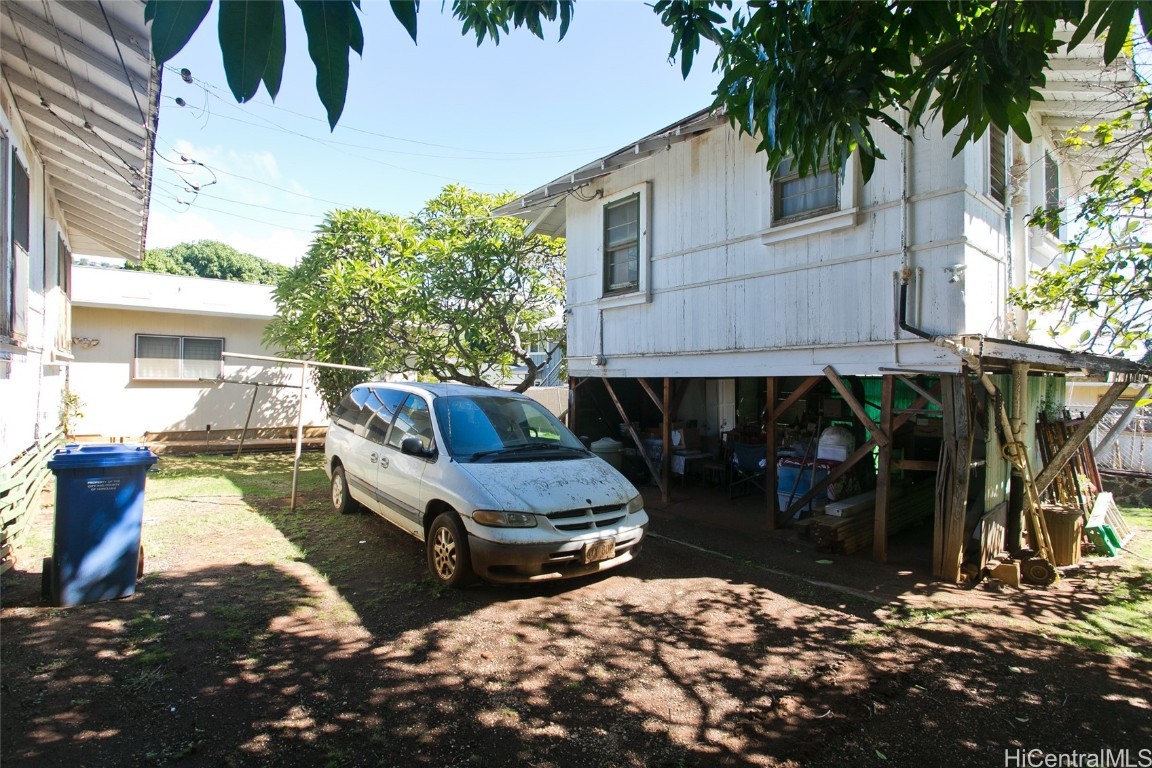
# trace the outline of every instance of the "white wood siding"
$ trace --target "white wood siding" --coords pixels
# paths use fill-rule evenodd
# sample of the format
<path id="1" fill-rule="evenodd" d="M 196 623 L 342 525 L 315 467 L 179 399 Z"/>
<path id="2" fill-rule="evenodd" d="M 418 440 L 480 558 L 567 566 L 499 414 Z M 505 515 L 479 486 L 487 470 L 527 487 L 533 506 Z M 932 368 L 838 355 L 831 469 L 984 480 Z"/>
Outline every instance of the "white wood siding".
<path id="1" fill-rule="evenodd" d="M 890 134 L 881 137 L 885 156 L 867 185 L 855 176 L 855 217 L 835 216 L 773 228 L 770 216 L 772 184 L 752 140 L 722 126 L 608 175 L 567 200 L 569 343 L 570 371 L 575 375 L 668 375 L 672 376 L 797 375 L 819 371 L 827 362 L 855 360 L 859 373 L 877 373 L 880 367 L 900 363 L 955 367 L 956 360 L 928 348 L 930 344 L 896 328 L 899 275 L 905 262 L 910 271 L 908 322 L 933 334 L 1008 336 L 1006 301 L 1011 279 L 1004 206 L 989 196 L 986 138 L 953 157 L 954 137 L 942 137 L 931 127 L 908 143 Z M 630 303 L 602 298 L 602 200 L 636 187 L 648 191 L 650 276 L 647 294 Z M 904 186 L 902 154 L 907 153 L 907 210 L 902 205 Z M 1036 189 L 1023 189 L 1025 199 L 1035 199 Z M 1020 215 L 1021 191 L 1013 215 Z"/>

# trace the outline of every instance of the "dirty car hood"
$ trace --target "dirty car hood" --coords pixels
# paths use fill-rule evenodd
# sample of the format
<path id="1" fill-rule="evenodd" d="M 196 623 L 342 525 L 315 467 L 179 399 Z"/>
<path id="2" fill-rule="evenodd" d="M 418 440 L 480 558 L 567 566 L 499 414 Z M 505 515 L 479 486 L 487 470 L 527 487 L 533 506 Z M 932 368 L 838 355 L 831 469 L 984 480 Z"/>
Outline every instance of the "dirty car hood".
<path id="1" fill-rule="evenodd" d="M 474 478 L 506 511 L 521 511 L 545 514 L 551 512 L 583 507 L 593 507 L 625 503 L 638 492 L 624 477 L 602 459 L 591 457 L 585 459 L 549 461 L 476 463 L 462 464 L 461 468 Z"/>

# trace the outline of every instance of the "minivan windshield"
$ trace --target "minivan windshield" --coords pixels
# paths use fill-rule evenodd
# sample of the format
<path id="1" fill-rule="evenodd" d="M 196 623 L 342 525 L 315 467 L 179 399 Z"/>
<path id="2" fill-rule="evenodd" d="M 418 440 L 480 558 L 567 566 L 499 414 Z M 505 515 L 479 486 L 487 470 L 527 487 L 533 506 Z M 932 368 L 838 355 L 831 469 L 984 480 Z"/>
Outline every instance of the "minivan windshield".
<path id="1" fill-rule="evenodd" d="M 580 441 L 549 411 L 533 400 L 500 396 L 463 395 L 437 398 L 433 404 L 447 452 L 457 461 L 516 461 L 582 458 L 589 455 Z"/>

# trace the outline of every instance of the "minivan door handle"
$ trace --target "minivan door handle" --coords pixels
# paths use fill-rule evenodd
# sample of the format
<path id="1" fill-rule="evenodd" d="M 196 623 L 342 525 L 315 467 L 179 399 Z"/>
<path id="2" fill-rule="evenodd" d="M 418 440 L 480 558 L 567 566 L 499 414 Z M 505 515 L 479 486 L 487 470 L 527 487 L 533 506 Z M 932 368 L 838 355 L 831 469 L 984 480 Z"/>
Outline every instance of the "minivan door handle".
<path id="1" fill-rule="evenodd" d="M 374 453 L 371 453 L 369 458 L 371 463 L 376 463 L 379 457 L 377 453 L 373 452 Z"/>
<path id="2" fill-rule="evenodd" d="M 379 464 L 380 468 L 388 469 L 389 465 L 389 459 L 386 457 L 380 457 Z"/>

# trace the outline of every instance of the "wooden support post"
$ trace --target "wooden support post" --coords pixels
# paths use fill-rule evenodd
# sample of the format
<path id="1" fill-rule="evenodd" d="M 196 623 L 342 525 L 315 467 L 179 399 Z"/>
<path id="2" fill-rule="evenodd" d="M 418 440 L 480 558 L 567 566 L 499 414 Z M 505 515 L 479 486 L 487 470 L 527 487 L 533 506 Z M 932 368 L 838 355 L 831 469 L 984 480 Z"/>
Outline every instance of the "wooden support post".
<path id="1" fill-rule="evenodd" d="M 644 378 L 638 377 L 636 380 L 639 385 L 648 395 L 662 415 L 667 412 L 664 401 L 651 387 Z"/>
<path id="2" fill-rule="evenodd" d="M 787 410 L 806 395 L 816 384 L 823 380 L 823 377 L 817 376 L 813 376 L 806 379 L 784 400 L 776 406 L 773 415 L 773 420 L 779 421 Z"/>
<path id="3" fill-rule="evenodd" d="M 766 438 L 766 450 L 765 485 L 767 500 L 767 526 L 770 530 L 776 528 L 777 501 L 778 497 L 777 435 L 776 401 L 777 397 L 777 377 L 768 376 L 766 380 L 766 406 L 765 410 L 766 418 L 765 430 Z"/>
<path id="4" fill-rule="evenodd" d="M 1127 387 L 1127 382 L 1114 382 L 1089 414 L 1080 424 L 1035 479 L 1036 492 L 1041 495 L 1048 488 L 1087 439 L 1095 427 Z"/>
<path id="5" fill-rule="evenodd" d="M 577 394 L 578 378 L 570 376 L 568 382 L 568 407 L 565 422 L 571 432 L 579 436 L 577 418 L 576 419 Z"/>
<path id="6" fill-rule="evenodd" d="M 1152 386 L 1152 384 L 1144 384 L 1123 414 L 1093 450 L 1095 455 L 1103 455 L 1112 444 L 1131 422 L 1135 414 L 1138 403 L 1145 398 Z"/>
<path id="7" fill-rule="evenodd" d="M 640 457 L 644 462 L 657 485 L 661 483 L 659 471 L 645 451 L 644 443 L 636 431 L 632 426 L 631 421 L 610 383 L 609 379 L 605 375 L 601 380 L 621 417 L 627 431 L 637 447 Z"/>
<path id="8" fill-rule="evenodd" d="M 937 506 L 935 522 L 934 574 L 937 578 L 952 583 L 959 583 L 965 543 L 964 529 L 965 525 L 973 440 L 970 418 L 970 385 L 966 375 L 941 376 L 942 395 L 941 400 L 944 420 L 943 453 L 944 457 L 937 483 Z"/>
<path id="9" fill-rule="evenodd" d="M 662 501 L 666 502 L 670 501 L 672 448 L 671 437 L 671 379 L 665 376 L 663 390 L 662 417 L 662 461 L 660 483 Z"/>
<path id="10" fill-rule="evenodd" d="M 890 496 L 892 456 L 893 452 L 891 443 L 879 446 L 873 539 L 873 560 L 878 563 L 887 562 L 887 544 L 888 510 Z M 892 423 L 895 383 L 895 376 L 887 375 L 882 378 L 880 426 L 887 434 L 892 435 Z"/>
<path id="11" fill-rule="evenodd" d="M 832 366 L 828 366 L 823 369 L 825 374 L 859 420 L 874 437 L 878 445 L 883 446 L 889 442 L 889 436 L 869 418 L 864 408 L 841 379 Z"/>
<path id="12" fill-rule="evenodd" d="M 813 485 L 808 492 L 792 502 L 791 506 L 786 510 L 782 510 L 782 517 L 787 520 L 831 483 L 835 482 L 844 475 L 866 456 L 870 455 L 877 444 L 875 436 L 858 448 L 844 461 L 838 465 L 824 478 Z M 891 427 L 893 431 L 897 430 L 912 417 L 914 413 L 902 412 L 894 418 Z M 914 411 L 923 406 L 928 400 L 922 396 L 908 409 Z"/>

